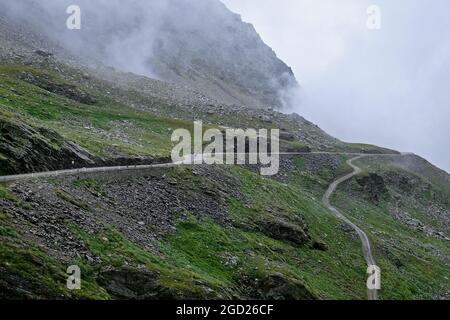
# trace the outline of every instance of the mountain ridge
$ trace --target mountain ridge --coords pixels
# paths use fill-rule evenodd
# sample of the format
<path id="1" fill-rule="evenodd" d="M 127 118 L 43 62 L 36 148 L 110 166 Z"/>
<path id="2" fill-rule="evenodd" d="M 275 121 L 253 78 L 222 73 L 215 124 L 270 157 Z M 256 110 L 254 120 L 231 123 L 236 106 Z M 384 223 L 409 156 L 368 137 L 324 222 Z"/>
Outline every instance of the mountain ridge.
<path id="1" fill-rule="evenodd" d="M 193 120 L 202 120 L 205 127 L 222 130 L 226 127 L 280 129 L 280 152 L 302 153 L 280 156 L 280 172 L 272 177 L 259 176 L 259 166 L 182 166 L 90 174 L 82 170 L 72 175 L 20 180 L 0 184 L 0 298 L 8 299 L 366 299 L 366 267 L 358 235 L 330 213 L 321 200 L 330 183 L 353 170 L 346 164 L 352 153 L 379 154 L 356 161 L 361 173 L 342 184 L 329 201 L 368 235 L 376 262 L 382 270 L 382 286 L 379 299 L 450 299 L 450 177 L 420 157 L 370 145 L 346 143 L 338 140 L 297 114 L 284 114 L 271 108 L 252 108 L 245 104 L 224 101 L 219 97 L 212 97 L 188 84 L 175 84 L 117 70 L 106 63 L 88 61 L 75 57 L 40 31 L 22 21 L 0 18 L 0 175 L 107 165 L 149 164 L 168 159 L 172 148 L 171 133 L 181 128 L 193 131 Z M 81 267 L 82 290 L 70 290 L 66 285 L 69 265 Z"/>

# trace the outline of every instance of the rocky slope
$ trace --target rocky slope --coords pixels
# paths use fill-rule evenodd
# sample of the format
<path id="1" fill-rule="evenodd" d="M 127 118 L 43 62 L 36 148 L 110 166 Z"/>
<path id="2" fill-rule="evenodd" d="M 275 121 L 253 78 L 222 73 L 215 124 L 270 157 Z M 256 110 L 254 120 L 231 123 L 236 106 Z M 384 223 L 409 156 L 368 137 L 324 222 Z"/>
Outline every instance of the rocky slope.
<path id="1" fill-rule="evenodd" d="M 345 164 L 347 156 L 334 154 L 306 154 L 282 157 L 279 174 L 270 178 L 259 176 L 257 168 L 249 166 L 201 166 L 91 175 L 87 174 L 0 184 L 0 298 L 145 299 L 181 298 L 320 299 L 365 299 L 366 267 L 357 235 L 333 217 L 321 204 L 321 198 L 329 183 L 350 170 Z M 100 63 L 89 64 L 73 56 L 66 46 L 54 46 L 54 40 L 26 24 L 2 16 L 0 23 L 0 174 L 33 172 L 71 167 L 117 164 L 149 163 L 167 158 L 172 148 L 170 137 L 173 130 L 180 128 L 192 129 L 192 120 L 203 120 L 207 127 L 277 128 L 281 130 L 282 150 L 390 153 L 394 151 L 374 146 L 340 142 L 298 115 L 286 115 L 270 109 L 252 109 L 215 94 L 213 98 L 198 87 L 199 80 L 189 86 L 170 83 L 112 69 Z M 450 219 L 450 176 L 417 156 L 410 155 L 401 157 L 368 157 L 357 164 L 366 171 L 338 190 L 332 201 L 367 233 L 374 247 L 374 255 L 382 270 L 381 299 L 448 299 L 450 290 Z M 68 290 L 66 268 L 75 264 L 82 269 L 82 290 Z M 251 94 L 242 89 L 241 79 L 248 85 L 252 81 L 234 75 L 225 82 L 253 99 L 262 99 L 258 89 Z M 201 7 L 214 17 L 225 8 L 212 1 Z M 253 31 L 243 36 L 250 56 L 261 45 L 250 41 Z M 215 78 L 217 70 L 208 63 L 208 67 L 201 64 L 195 69 Z M 186 68 L 194 65 L 173 55 L 172 60 Z M 242 26 L 234 15 L 227 13 L 224 19 Z M 237 30 L 224 32 L 229 38 Z M 273 72 L 260 68 L 267 76 Z"/>
<path id="2" fill-rule="evenodd" d="M 73 31 L 66 28 L 64 11 L 73 2 L 67 1 L 47 1 L 21 0 L 13 3 L 3 0 L 0 4 L 3 17 L 21 26 L 3 32 L 3 37 L 8 37 L 27 26 L 33 42 L 24 44 L 61 56 L 73 55 L 84 61 L 98 61 L 121 70 L 154 77 L 193 88 L 212 98 L 228 104 L 248 105 L 254 107 L 278 107 L 282 106 L 281 95 L 284 90 L 288 90 L 297 84 L 291 69 L 276 57 L 275 53 L 261 39 L 251 24 L 244 23 L 239 16 L 231 12 L 218 0 L 201 0 L 193 1 L 183 0 L 133 1 L 125 4 L 120 1 L 95 2 L 82 0 L 77 3 L 82 9 L 83 24 L 81 30 Z M 3 27 L 11 25 L 8 21 Z"/>

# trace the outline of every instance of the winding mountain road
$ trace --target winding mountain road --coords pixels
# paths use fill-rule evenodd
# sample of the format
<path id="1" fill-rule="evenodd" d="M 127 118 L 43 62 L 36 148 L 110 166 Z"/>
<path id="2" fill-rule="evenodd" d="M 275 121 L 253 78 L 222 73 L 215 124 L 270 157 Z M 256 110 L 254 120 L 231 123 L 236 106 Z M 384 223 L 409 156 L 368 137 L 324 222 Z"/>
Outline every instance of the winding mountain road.
<path id="1" fill-rule="evenodd" d="M 328 208 L 339 219 L 344 222 L 356 231 L 361 240 L 362 244 L 363 253 L 368 266 L 372 266 L 376 265 L 373 256 L 371 248 L 370 242 L 365 232 L 352 222 L 344 215 L 337 209 L 331 205 L 330 200 L 331 195 L 335 192 L 338 186 L 342 183 L 348 180 L 361 173 L 362 171 L 360 168 L 353 164 L 353 162 L 369 155 L 360 155 L 347 161 L 348 165 L 353 168 L 353 172 L 346 175 L 338 179 L 331 183 L 328 189 L 324 195 L 322 201 L 326 208 Z M 377 300 L 377 290 L 372 290 L 368 289 L 368 300 Z"/>
<path id="2" fill-rule="evenodd" d="M 370 156 L 402 156 L 406 154 L 366 154 L 356 153 L 334 152 L 301 152 L 299 153 L 280 153 L 280 155 L 297 155 L 320 154 L 328 154 L 351 155 L 356 156 L 347 161 L 348 165 L 353 168 L 353 172 L 342 177 L 331 183 L 328 189 L 324 195 L 322 201 L 325 207 L 331 211 L 335 216 L 355 230 L 361 239 L 363 252 L 366 261 L 368 266 L 372 266 L 376 265 L 372 253 L 370 242 L 365 232 L 352 222 L 336 208 L 331 205 L 330 198 L 340 184 L 363 172 L 360 168 L 353 164 L 353 161 Z M 103 172 L 112 172 L 134 170 L 141 170 L 155 168 L 168 168 L 188 164 L 186 161 L 197 160 L 202 160 L 202 156 L 196 156 L 192 155 L 186 157 L 185 161 L 175 162 L 171 163 L 147 165 L 129 166 L 103 167 L 62 170 L 48 172 L 24 174 L 5 176 L 0 176 L 0 182 L 12 182 L 12 181 L 63 176 L 67 176 L 79 174 L 85 174 Z M 377 300 L 377 290 L 368 290 L 368 300 Z"/>
<path id="3" fill-rule="evenodd" d="M 197 155 L 185 156 L 185 160 L 177 162 L 165 163 L 146 165 L 113 166 L 105 167 L 95 167 L 89 168 L 69 169 L 52 171 L 35 173 L 18 174 L 14 175 L 0 176 L 0 182 L 11 182 L 19 180 L 24 180 L 40 178 L 45 178 L 61 176 L 67 176 L 85 173 L 93 173 L 121 171 L 142 170 L 154 168 L 168 168 L 183 165 L 191 164 L 196 161 L 202 161 L 205 156 Z M 334 155 L 352 155 L 360 157 L 365 156 L 399 156 L 402 154 L 365 154 L 359 153 L 337 152 L 319 152 L 280 152 L 279 155 L 309 155 L 313 154 Z"/>

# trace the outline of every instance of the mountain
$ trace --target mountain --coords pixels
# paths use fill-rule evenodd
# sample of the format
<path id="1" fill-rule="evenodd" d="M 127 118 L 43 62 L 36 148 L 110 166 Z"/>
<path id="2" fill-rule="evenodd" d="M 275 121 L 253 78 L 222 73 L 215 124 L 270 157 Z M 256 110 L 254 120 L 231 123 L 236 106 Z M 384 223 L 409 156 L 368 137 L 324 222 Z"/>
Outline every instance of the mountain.
<path id="1" fill-rule="evenodd" d="M 242 22 L 240 16 L 231 12 L 218 0 L 158 0 L 149 2 L 140 0 L 128 1 L 125 6 L 120 0 L 94 2 L 85 0 L 77 2 L 81 9 L 81 30 L 67 30 L 66 25 L 66 8 L 73 3 L 69 1 L 50 1 L 22 0 L 13 4 L 9 1 L 2 1 L 3 11 L 13 19 L 45 35 L 47 48 L 52 53 L 58 53 L 58 45 L 82 61 L 96 60 L 125 72 L 132 72 L 187 86 L 228 104 L 247 105 L 253 107 L 282 107 L 282 92 L 298 85 L 292 71 L 261 39 L 252 25 Z"/>
<path id="2" fill-rule="evenodd" d="M 450 176 L 420 157 L 370 145 L 345 143 L 327 134 L 316 125 L 295 114 L 288 115 L 267 107 L 282 104 L 277 98 L 280 87 L 295 85 L 295 80 L 289 70 L 259 38 L 254 30 L 216 1 L 174 1 L 153 2 L 144 9 L 140 0 L 120 7 L 116 1 L 98 1 L 104 10 L 83 23 L 89 32 L 72 34 L 65 27 L 64 2 L 0 1 L 0 182 L 0 267 L 0 298 L 9 299 L 367 299 L 367 268 L 358 234 L 323 205 L 322 198 L 331 182 L 352 171 L 347 162 L 355 153 L 368 155 L 354 161 L 362 172 L 340 184 L 330 201 L 368 236 L 376 262 L 383 272 L 379 299 L 448 299 L 450 295 Z M 146 165 L 170 162 L 172 131 L 182 128 L 193 131 L 193 120 L 202 120 L 207 128 L 280 128 L 281 151 L 302 154 L 281 156 L 279 174 L 269 177 L 259 175 L 259 166 L 198 165 L 110 171 L 90 173 L 82 168 Z M 81 291 L 67 288 L 67 268 L 74 265 L 81 268 Z M 73 174 L 10 179 L 9 175 L 72 169 L 81 169 Z M 158 30 L 147 56 L 146 43 L 138 36 L 133 40 L 134 23 L 139 31 L 143 22 L 143 31 Z M 83 16 L 95 14 L 96 5 L 81 1 Z M 128 59 L 134 67 L 120 64 Z"/>

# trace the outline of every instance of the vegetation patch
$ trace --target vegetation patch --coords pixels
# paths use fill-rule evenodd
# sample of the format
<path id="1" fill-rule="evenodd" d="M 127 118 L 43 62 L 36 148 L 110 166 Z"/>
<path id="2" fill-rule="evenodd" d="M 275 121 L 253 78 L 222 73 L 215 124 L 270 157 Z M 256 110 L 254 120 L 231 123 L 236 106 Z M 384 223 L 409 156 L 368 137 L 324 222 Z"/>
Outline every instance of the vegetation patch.
<path id="1" fill-rule="evenodd" d="M 104 188 L 104 184 L 99 180 L 90 178 L 86 178 L 84 179 L 77 179 L 73 180 L 73 185 L 76 187 L 81 188 L 85 188 L 91 191 L 101 195 L 106 195 L 106 192 Z"/>
<path id="2" fill-rule="evenodd" d="M 208 279 L 184 266 L 170 264 L 164 259 L 148 252 L 128 240 L 115 230 L 108 228 L 101 231 L 94 236 L 88 234 L 76 226 L 72 226 L 72 230 L 74 234 L 85 242 L 92 253 L 99 257 L 103 262 L 99 265 L 91 266 L 101 277 L 103 267 L 111 265 L 118 275 L 124 267 L 135 271 L 140 271 L 145 274 L 152 274 L 151 278 L 155 278 L 155 283 L 154 290 L 162 292 L 168 297 L 177 298 L 211 298 L 219 296 L 230 297 L 223 291 L 227 291 L 220 286 L 220 282 Z M 110 289 L 113 296 L 120 295 L 116 289 Z M 127 285 L 125 280 L 121 285 Z M 132 294 L 128 298 L 136 297 Z"/>
<path id="3" fill-rule="evenodd" d="M 448 244 L 444 241 L 427 235 L 402 224 L 389 213 L 389 198 L 381 198 L 375 203 L 352 197 L 343 190 L 339 189 L 332 200 L 339 207 L 345 209 L 345 214 L 368 234 L 374 251 L 375 259 L 382 272 L 382 289 L 379 296 L 383 299 L 434 299 L 440 295 L 445 295 L 450 285 L 448 274 L 448 266 L 442 258 L 450 256 Z"/>
<path id="4" fill-rule="evenodd" d="M 80 299 L 106 299 L 109 297 L 104 290 L 97 285 L 93 278 L 83 275 L 82 289 L 71 291 L 66 286 L 68 275 L 66 271 L 67 266 L 64 265 L 56 259 L 51 257 L 39 248 L 25 242 L 15 228 L 8 217 L 0 212 L 0 269 L 2 276 L 2 281 L 0 281 L 0 298 L 15 299 L 59 299 L 63 298 Z"/>
<path id="5" fill-rule="evenodd" d="M 55 194 L 61 199 L 69 203 L 82 209 L 89 210 L 89 205 L 87 204 L 82 200 L 74 196 L 63 190 L 59 189 L 57 189 L 56 191 L 55 189 Z"/>
<path id="6" fill-rule="evenodd" d="M 0 184 L 0 199 L 1 199 L 17 203 L 20 202 L 19 198 L 18 198 L 10 192 L 4 184 Z"/>
<path id="7" fill-rule="evenodd" d="M 339 228 L 340 222 L 321 205 L 321 197 L 316 197 L 316 191 L 308 189 L 304 181 L 295 179 L 287 185 L 269 178 L 263 177 L 242 168 L 229 168 L 240 179 L 242 186 L 241 190 L 245 196 L 244 200 L 230 199 L 229 204 L 229 209 L 239 229 L 246 229 L 250 228 L 255 231 L 246 233 L 258 244 L 264 243 L 261 239 L 269 239 L 271 245 L 259 247 L 269 249 L 261 256 L 272 257 L 274 265 L 282 265 L 285 275 L 287 270 L 314 292 L 319 298 L 332 299 L 365 299 L 366 295 L 365 278 L 366 266 L 361 250 L 359 239 L 353 239 Z M 282 217 L 291 224 L 300 227 L 308 232 L 312 246 L 299 246 L 289 242 L 274 239 L 257 231 L 260 226 L 261 221 L 270 222 L 275 217 Z M 267 269 L 267 261 L 261 269 Z"/>

